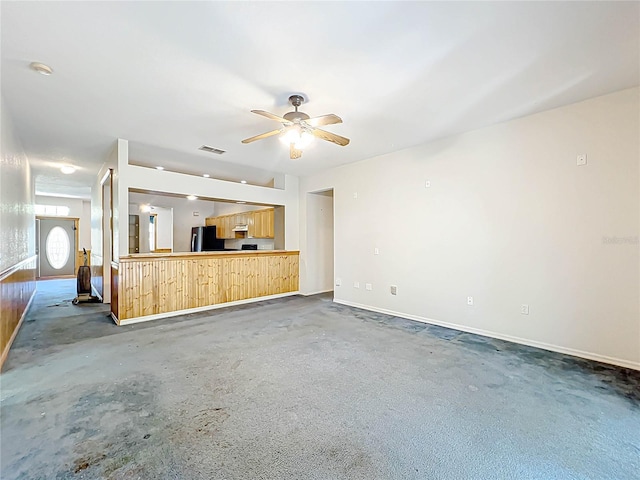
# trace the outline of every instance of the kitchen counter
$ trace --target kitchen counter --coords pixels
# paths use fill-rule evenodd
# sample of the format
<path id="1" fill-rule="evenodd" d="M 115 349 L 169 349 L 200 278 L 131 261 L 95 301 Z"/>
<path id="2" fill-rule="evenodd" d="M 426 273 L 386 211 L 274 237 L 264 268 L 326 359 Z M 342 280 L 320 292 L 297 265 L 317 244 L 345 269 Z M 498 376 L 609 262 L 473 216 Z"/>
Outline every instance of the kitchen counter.
<path id="1" fill-rule="evenodd" d="M 118 262 L 112 262 L 112 316 L 118 325 L 156 319 L 231 305 L 296 294 L 299 287 L 299 252 L 284 250 L 240 250 L 234 251 L 187 252 L 133 254 L 121 257 Z"/>

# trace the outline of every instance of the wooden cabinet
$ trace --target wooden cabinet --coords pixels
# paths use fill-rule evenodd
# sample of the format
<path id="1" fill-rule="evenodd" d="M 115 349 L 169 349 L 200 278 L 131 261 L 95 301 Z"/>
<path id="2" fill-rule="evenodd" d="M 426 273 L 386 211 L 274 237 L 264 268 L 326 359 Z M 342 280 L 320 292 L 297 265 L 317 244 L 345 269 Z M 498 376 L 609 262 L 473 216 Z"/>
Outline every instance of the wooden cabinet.
<path id="1" fill-rule="evenodd" d="M 235 214 L 206 218 L 205 225 L 215 225 L 217 229 L 216 232 L 217 237 L 223 239 L 233 239 L 245 235 L 245 233 L 237 233 L 232 230 L 238 225 L 248 225 L 248 231 L 246 232 L 246 238 L 274 238 L 274 208 L 251 211 Z"/>
<path id="2" fill-rule="evenodd" d="M 250 212 L 250 218 L 248 224 L 249 227 L 248 236 L 255 238 L 274 238 L 274 209 L 266 209 L 264 210 L 259 210 Z"/>

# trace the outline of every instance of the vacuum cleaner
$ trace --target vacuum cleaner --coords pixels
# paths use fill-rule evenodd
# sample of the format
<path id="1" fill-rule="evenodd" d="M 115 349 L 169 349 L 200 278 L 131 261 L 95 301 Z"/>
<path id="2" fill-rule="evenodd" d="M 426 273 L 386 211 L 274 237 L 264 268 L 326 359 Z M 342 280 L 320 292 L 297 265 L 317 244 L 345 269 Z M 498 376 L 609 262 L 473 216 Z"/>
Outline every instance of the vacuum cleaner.
<path id="1" fill-rule="evenodd" d="M 77 297 L 73 298 L 72 304 L 76 305 L 81 302 L 85 302 L 89 303 L 100 302 L 99 298 L 91 295 L 92 291 L 91 284 L 91 271 L 88 265 L 88 258 L 86 249 L 83 247 L 84 265 L 79 267 L 77 277 Z"/>

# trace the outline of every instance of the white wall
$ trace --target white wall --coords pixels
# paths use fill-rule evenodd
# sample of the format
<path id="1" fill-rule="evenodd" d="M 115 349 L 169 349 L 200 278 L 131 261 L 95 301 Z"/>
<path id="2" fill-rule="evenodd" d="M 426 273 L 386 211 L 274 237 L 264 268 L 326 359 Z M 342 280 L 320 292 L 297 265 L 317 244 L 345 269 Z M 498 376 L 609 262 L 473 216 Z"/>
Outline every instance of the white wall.
<path id="1" fill-rule="evenodd" d="M 263 205 L 259 206 L 242 204 L 231 203 L 217 202 L 216 205 L 216 216 L 228 215 L 233 214 L 264 209 L 269 206 Z"/>
<path id="2" fill-rule="evenodd" d="M 91 219 L 90 202 L 82 199 L 36 195 L 35 199 L 35 203 L 39 205 L 47 205 L 66 206 L 70 209 L 68 217 L 79 219 L 79 244 L 76 249 L 80 251 L 84 248 L 91 250 Z"/>
<path id="3" fill-rule="evenodd" d="M 335 276 L 342 279 L 342 287 L 335 287 L 336 301 L 414 318 L 640 369 L 639 252 L 639 88 L 634 88 L 334 169 L 300 180 L 300 212 L 306 212 L 307 193 L 334 187 L 335 213 Z M 589 165 L 576 167 L 576 155 L 586 152 Z M 520 315 L 520 304 L 529 304 L 530 315 Z M 301 217 L 300 230 L 305 233 L 309 218 Z M 301 252 L 309 254 L 309 240 L 304 239 Z M 389 286 L 398 285 L 398 296 L 389 295 Z M 474 296 L 474 306 L 467 306 L 467 296 Z M 364 283 L 372 283 L 373 291 L 365 291 Z M 359 281 L 361 288 L 353 288 L 353 281 Z"/>
<path id="4" fill-rule="evenodd" d="M 11 116 L 2 96 L 0 102 L 1 117 L 0 124 L 1 135 L 0 154 L 0 272 L 13 266 L 25 259 L 35 254 L 34 184 L 29 164 L 20 140 L 15 132 Z"/>
<path id="5" fill-rule="evenodd" d="M 206 218 L 215 216 L 215 202 L 203 200 L 195 200 L 191 201 L 184 198 L 174 198 L 173 206 L 174 210 L 174 222 L 173 226 L 174 244 L 174 251 L 179 252 L 189 252 L 191 248 L 191 227 L 204 226 Z"/>

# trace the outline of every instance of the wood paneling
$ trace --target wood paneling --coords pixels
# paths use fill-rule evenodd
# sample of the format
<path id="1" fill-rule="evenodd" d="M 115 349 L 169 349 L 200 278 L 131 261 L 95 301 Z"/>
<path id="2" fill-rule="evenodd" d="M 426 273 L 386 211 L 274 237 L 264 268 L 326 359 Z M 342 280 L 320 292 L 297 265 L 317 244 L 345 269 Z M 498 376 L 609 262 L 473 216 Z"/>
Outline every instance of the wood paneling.
<path id="1" fill-rule="evenodd" d="M 36 275 L 37 255 L 23 261 L 0 274 L 0 350 L 2 354 L 0 361 L 0 367 L 2 366 L 24 315 L 27 307 L 36 288 Z"/>
<path id="2" fill-rule="evenodd" d="M 111 305 L 111 312 L 116 319 L 118 318 L 118 296 L 119 274 L 119 266 L 116 262 L 112 262 L 111 267 Z"/>
<path id="3" fill-rule="evenodd" d="M 219 304 L 228 302 L 297 291 L 299 278 L 299 252 L 273 251 L 254 252 L 225 252 L 193 254 L 170 254 L 154 257 L 147 255 L 120 258 L 118 289 L 118 319 L 122 320 Z"/>

